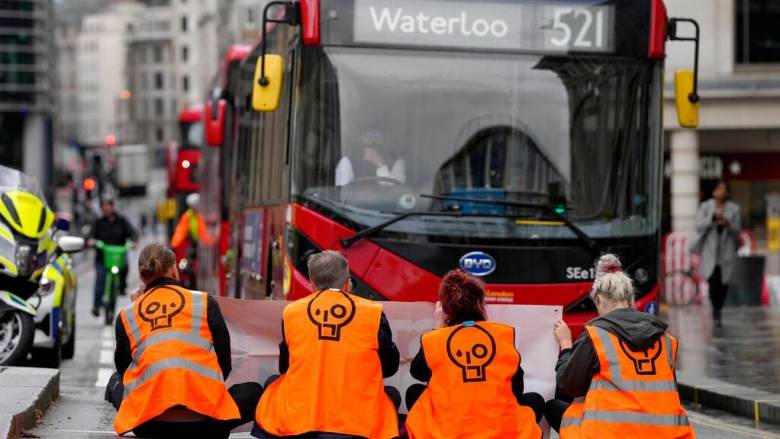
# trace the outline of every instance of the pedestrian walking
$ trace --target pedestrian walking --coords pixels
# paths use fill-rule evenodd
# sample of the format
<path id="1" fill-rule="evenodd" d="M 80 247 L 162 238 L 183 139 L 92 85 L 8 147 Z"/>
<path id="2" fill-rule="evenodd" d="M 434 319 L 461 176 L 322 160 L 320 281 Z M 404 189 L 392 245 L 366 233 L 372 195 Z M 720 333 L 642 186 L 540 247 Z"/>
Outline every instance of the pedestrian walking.
<path id="1" fill-rule="evenodd" d="M 716 327 L 722 326 L 722 311 L 729 285 L 733 278 L 741 227 L 741 217 L 739 205 L 729 200 L 729 190 L 726 181 L 718 181 L 712 193 L 712 198 L 700 204 L 697 212 L 695 223 L 696 235 L 690 248 L 691 253 L 700 255 L 701 259 L 700 268 L 700 275 L 708 281 L 713 320 Z"/>
<path id="2" fill-rule="evenodd" d="M 694 439 L 695 435 L 680 401 L 675 376 L 675 367 L 677 360 L 677 340 L 666 332 L 667 325 L 655 316 L 634 310 L 634 290 L 631 279 L 623 270 L 618 258 L 610 253 L 599 258 L 596 268 L 596 277 L 590 292 L 599 316 L 586 324 L 583 332 L 573 344 L 571 332 L 563 321 L 557 322 L 554 332 L 561 348 L 556 370 L 558 393 L 574 400 L 570 403 L 562 400 L 548 401 L 544 416 L 553 428 L 560 432 L 560 439 L 585 438 L 621 439 L 628 438 L 663 438 Z"/>
<path id="3" fill-rule="evenodd" d="M 309 276 L 314 292 L 306 297 L 286 306 L 283 312 L 282 341 L 280 345 L 279 366 L 281 376 L 272 378 L 257 408 L 253 435 L 258 438 L 303 437 L 310 439 L 362 438 L 375 439 L 389 439 L 398 437 L 397 409 L 386 393 L 382 378 L 392 376 L 398 370 L 400 356 L 380 302 L 371 301 L 351 294 L 351 283 L 347 259 L 338 252 L 325 251 L 310 256 L 307 261 Z"/>
<path id="4" fill-rule="evenodd" d="M 538 425 L 544 411 L 544 400 L 541 395 L 534 393 L 524 394 L 523 370 L 521 366 L 521 356 L 515 346 L 515 328 L 487 320 L 484 303 L 485 293 L 482 282 L 460 270 L 453 270 L 443 277 L 439 291 L 438 314 L 442 316 L 440 327 L 422 335 L 421 347 L 411 364 L 411 374 L 417 380 L 427 382 L 427 386 L 416 384 L 411 386 L 406 393 L 406 402 L 409 410 L 406 427 L 410 439 L 463 438 L 499 439 L 503 438 L 534 439 L 541 437 L 541 431 Z"/>
<path id="5" fill-rule="evenodd" d="M 117 372 L 110 378 L 106 391 L 106 398 L 118 411 L 114 421 L 114 428 L 117 434 L 123 435 L 131 431 L 138 437 L 167 438 L 182 437 L 227 438 L 232 429 L 253 419 L 255 408 L 262 392 L 262 386 L 257 383 L 243 383 L 227 388 L 225 382 L 232 369 L 230 339 L 225 321 L 213 296 L 183 288 L 179 281 L 173 252 L 161 244 L 155 243 L 145 247 L 139 255 L 139 271 L 144 287 L 116 319 L 116 344 L 115 361 Z"/>

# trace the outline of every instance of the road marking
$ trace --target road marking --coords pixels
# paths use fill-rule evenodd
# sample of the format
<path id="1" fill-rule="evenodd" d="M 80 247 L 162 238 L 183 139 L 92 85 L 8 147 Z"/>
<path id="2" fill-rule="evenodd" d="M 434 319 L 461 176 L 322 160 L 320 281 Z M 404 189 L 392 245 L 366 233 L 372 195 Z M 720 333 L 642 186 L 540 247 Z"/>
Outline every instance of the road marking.
<path id="1" fill-rule="evenodd" d="M 103 339 L 113 339 L 114 337 L 114 332 L 112 327 L 111 326 L 107 326 L 105 327 L 104 327 L 101 334 Z"/>
<path id="2" fill-rule="evenodd" d="M 89 434 L 98 434 L 110 436 L 114 436 L 116 435 L 114 431 L 87 430 L 77 430 L 63 429 L 59 429 L 56 431 L 66 433 Z"/>
<path id="3" fill-rule="evenodd" d="M 104 365 L 109 365 L 109 366 L 113 364 L 113 353 L 111 350 L 105 349 L 100 351 L 99 364 Z"/>
<path id="4" fill-rule="evenodd" d="M 115 344 L 116 343 L 112 340 L 109 340 L 103 339 L 101 343 L 103 349 L 104 348 L 113 349 Z"/>
<path id="5" fill-rule="evenodd" d="M 694 424 L 698 424 L 709 427 L 721 430 L 750 436 L 756 438 L 780 438 L 780 435 L 773 433 L 743 426 L 728 424 L 710 417 L 689 411 L 688 416 Z"/>
<path id="6" fill-rule="evenodd" d="M 99 368 L 98 371 L 97 378 L 95 383 L 95 387 L 106 387 L 112 374 L 113 374 L 113 369 L 109 368 Z"/>

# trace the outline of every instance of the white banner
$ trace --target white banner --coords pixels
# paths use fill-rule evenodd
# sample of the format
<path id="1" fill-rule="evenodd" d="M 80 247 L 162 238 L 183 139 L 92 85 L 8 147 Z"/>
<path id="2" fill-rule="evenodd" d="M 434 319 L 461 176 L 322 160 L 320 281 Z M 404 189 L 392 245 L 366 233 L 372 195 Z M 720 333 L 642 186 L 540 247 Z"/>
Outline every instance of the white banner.
<path id="1" fill-rule="evenodd" d="M 278 374 L 278 345 L 281 339 L 281 319 L 282 311 L 287 302 L 244 300 L 216 297 L 230 332 L 233 362 L 233 369 L 228 379 L 228 385 L 250 381 L 262 383 L 272 374 Z M 555 391 L 555 366 L 558 354 L 558 345 L 553 334 L 553 325 L 560 318 L 562 309 L 558 306 L 488 305 L 487 310 L 490 320 L 511 325 L 516 328 L 516 340 L 525 374 L 525 392 L 538 392 L 547 400 L 553 398 Z M 386 384 L 394 386 L 404 395 L 407 388 L 416 382 L 409 373 L 410 364 L 420 347 L 421 334 L 434 327 L 434 304 L 426 302 L 383 302 L 384 311 L 390 323 L 395 341 L 400 351 L 401 361 L 399 372 L 385 380 Z M 405 413 L 405 403 L 400 410 Z"/>
<path id="2" fill-rule="evenodd" d="M 216 298 L 230 330 L 233 359 L 233 368 L 228 384 L 250 381 L 263 383 L 268 376 L 278 373 L 278 345 L 281 339 L 281 312 L 287 302 L 282 301 L 260 301 L 223 298 Z M 562 308 L 549 306 L 503 305 L 487 305 L 490 320 L 510 324 L 516 328 L 518 349 L 522 356 L 522 366 L 525 372 L 525 391 L 538 392 L 547 399 L 553 398 L 555 390 L 555 365 L 558 353 L 558 346 L 552 331 L 553 325 L 560 317 Z M 396 375 L 386 380 L 387 384 L 397 386 L 403 395 L 408 386 L 416 382 L 409 374 L 409 365 L 419 349 L 421 334 L 434 326 L 434 304 L 425 302 L 383 302 L 384 311 L 392 327 L 394 339 L 401 353 L 401 367 Z"/>

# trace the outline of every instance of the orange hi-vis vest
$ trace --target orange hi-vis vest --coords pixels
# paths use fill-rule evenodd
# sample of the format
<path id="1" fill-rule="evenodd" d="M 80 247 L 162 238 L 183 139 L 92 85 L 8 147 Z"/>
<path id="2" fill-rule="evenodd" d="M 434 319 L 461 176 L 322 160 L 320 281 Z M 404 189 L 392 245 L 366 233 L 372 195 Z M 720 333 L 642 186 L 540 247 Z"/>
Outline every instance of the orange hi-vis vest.
<path id="1" fill-rule="evenodd" d="M 409 412 L 406 423 L 410 439 L 539 439 L 542 434 L 531 408 L 519 405 L 512 391 L 512 380 L 522 359 L 515 346 L 515 330 L 510 326 L 486 321 L 471 322 L 430 331 L 422 336 L 422 347 L 426 361 L 432 373 L 428 386 Z"/>
<path id="2" fill-rule="evenodd" d="M 311 432 L 334 433 L 373 439 L 387 439 L 399 437 L 395 407 L 385 393 L 381 366 L 378 351 L 378 334 L 383 305 L 337 290 L 322 290 L 288 305 L 283 312 L 284 337 L 289 349 L 289 368 L 285 374 L 267 387 L 256 409 L 256 422 L 263 431 L 273 436 L 293 436 Z"/>
<path id="3" fill-rule="evenodd" d="M 142 424 L 159 416 L 172 407 L 180 406 L 207 417 L 220 420 L 240 419 L 239 410 L 226 388 L 216 354 L 213 349 L 213 339 L 207 323 L 207 294 L 188 290 L 174 285 L 165 285 L 150 290 L 121 312 L 120 317 L 130 342 L 133 362 L 123 375 L 124 397 L 114 422 L 114 429 L 121 436 Z"/>
<path id="4" fill-rule="evenodd" d="M 561 424 L 560 439 L 631 438 L 638 437 L 672 439 L 695 439 L 695 434 L 680 401 L 674 373 L 677 350 L 677 340 L 669 334 L 662 335 L 651 348 L 643 351 L 634 351 L 618 336 L 604 329 L 588 325 L 586 329 L 598 358 L 599 370 L 593 377 L 588 391 L 584 399 L 576 400 L 565 413 Z"/>

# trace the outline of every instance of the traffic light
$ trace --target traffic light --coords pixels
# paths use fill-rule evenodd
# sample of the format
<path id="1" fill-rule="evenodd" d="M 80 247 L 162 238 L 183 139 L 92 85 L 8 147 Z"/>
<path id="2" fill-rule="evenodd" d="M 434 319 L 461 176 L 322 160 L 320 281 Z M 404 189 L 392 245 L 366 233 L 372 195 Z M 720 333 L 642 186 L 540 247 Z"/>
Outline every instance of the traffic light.
<path id="1" fill-rule="evenodd" d="M 93 193 L 96 187 L 97 187 L 97 183 L 95 179 L 91 177 L 88 177 L 83 180 L 83 185 L 82 183 L 83 188 L 85 191 L 88 199 L 91 199 L 93 197 Z"/>
<path id="2" fill-rule="evenodd" d="M 113 134 L 107 134 L 105 138 L 105 144 L 108 146 L 115 146 L 117 142 L 117 139 L 115 135 Z"/>

